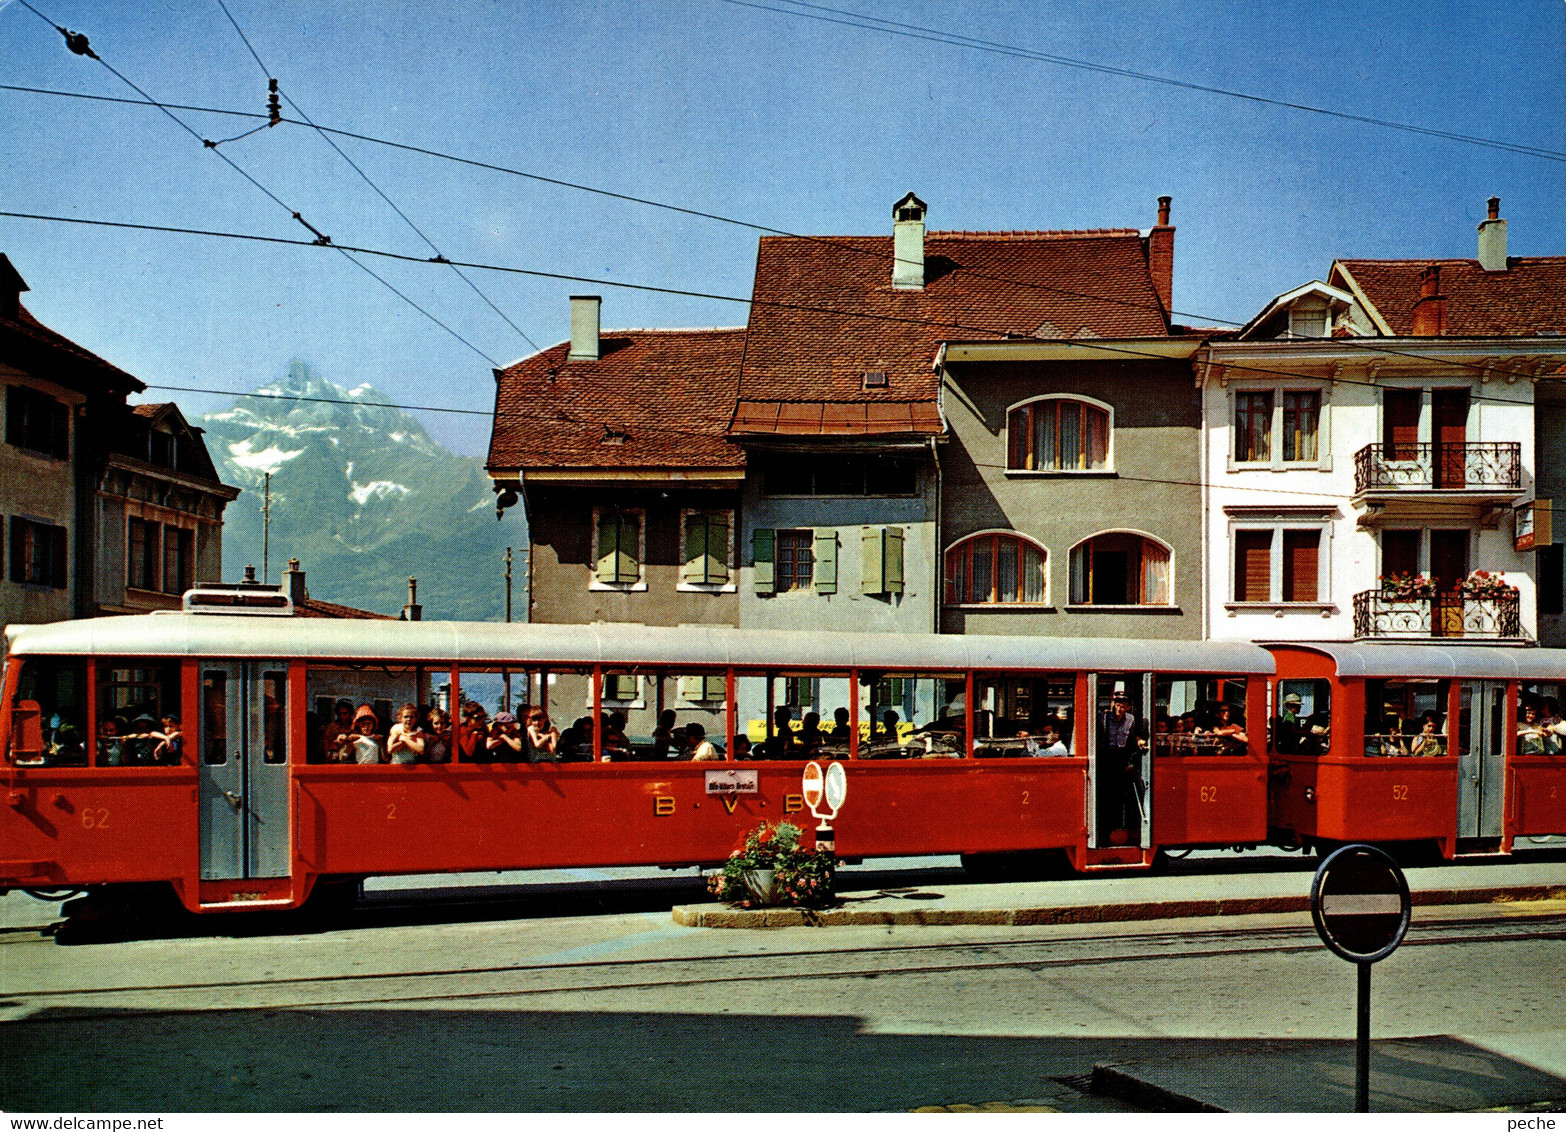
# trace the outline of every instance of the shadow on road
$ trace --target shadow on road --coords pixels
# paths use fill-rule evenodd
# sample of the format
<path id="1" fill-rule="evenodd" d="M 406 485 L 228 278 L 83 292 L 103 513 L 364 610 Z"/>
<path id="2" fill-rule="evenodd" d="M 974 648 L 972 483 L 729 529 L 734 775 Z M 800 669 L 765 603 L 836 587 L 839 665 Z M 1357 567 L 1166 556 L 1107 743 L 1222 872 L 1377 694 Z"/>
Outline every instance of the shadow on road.
<path id="1" fill-rule="evenodd" d="M 1353 1042 L 1324 1041 L 977 1037 L 866 1033 L 856 1017 L 824 1014 L 784 1017 L 702 1013 L 546 1012 L 454 1009 L 270 1009 L 151 1012 L 50 1009 L 10 1025 L 0 1055 L 0 1107 L 9 1110 L 327 1111 L 352 1110 L 869 1111 L 1030 1099 L 1061 1092 L 1065 1080 L 1083 1081 L 1096 1064 L 1177 1066 L 1184 1094 L 1235 1111 L 1348 1111 L 1353 1103 Z M 1439 1036 L 1376 1043 L 1371 1107 L 1378 1111 L 1450 1111 L 1539 1104 L 1566 1099 L 1566 1081 L 1454 1038 Z"/>

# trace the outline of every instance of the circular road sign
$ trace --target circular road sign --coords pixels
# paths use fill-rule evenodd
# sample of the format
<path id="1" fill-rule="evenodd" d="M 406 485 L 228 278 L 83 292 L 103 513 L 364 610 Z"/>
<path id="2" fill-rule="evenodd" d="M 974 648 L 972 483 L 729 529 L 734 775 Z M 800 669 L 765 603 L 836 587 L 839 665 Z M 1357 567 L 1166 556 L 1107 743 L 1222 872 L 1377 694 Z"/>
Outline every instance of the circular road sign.
<path id="1" fill-rule="evenodd" d="M 811 811 L 815 813 L 823 797 L 823 770 L 819 762 L 811 761 L 804 767 L 802 783 L 802 792 L 804 800 Z"/>
<path id="2" fill-rule="evenodd" d="M 1410 923 L 1411 899 L 1406 879 L 1397 864 L 1383 851 L 1365 843 L 1345 846 L 1329 855 L 1316 871 L 1311 890 L 1311 910 L 1315 926 L 1323 942 L 1338 955 L 1353 962 L 1372 963 L 1387 957 L 1401 942 Z"/>
<path id="3" fill-rule="evenodd" d="M 847 790 L 847 782 L 846 773 L 842 764 L 833 761 L 825 771 L 824 794 L 827 805 L 834 815 L 840 810 L 846 798 Z"/>

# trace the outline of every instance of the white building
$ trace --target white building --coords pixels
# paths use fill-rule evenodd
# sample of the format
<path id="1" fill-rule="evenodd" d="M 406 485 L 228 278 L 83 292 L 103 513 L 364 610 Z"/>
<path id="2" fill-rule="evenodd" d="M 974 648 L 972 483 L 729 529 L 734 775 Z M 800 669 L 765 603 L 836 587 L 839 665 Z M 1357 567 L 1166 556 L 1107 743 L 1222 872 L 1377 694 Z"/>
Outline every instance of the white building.
<path id="1" fill-rule="evenodd" d="M 1561 453 L 1541 452 L 1535 441 L 1535 386 L 1566 363 L 1566 257 L 1507 258 L 1504 229 L 1493 200 L 1491 217 L 1481 225 L 1479 260 L 1336 261 L 1328 277 L 1278 296 L 1233 338 L 1213 340 L 1195 369 L 1203 410 L 1207 637 L 1222 639 L 1473 639 L 1523 644 L 1536 642 L 1540 607 L 1535 549 L 1517 550 L 1515 508 L 1534 500 L 1538 457 L 1560 461 Z M 1546 614 L 1558 607 L 1560 582 L 1552 576 L 1544 604 Z"/>

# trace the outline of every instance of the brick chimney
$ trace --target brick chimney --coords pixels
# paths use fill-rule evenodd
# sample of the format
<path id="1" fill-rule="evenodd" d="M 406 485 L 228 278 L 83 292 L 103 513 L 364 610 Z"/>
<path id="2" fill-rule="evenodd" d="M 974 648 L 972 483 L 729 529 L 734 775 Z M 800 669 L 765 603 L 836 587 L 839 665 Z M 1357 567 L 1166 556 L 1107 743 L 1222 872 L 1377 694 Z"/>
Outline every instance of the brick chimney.
<path id="1" fill-rule="evenodd" d="M 1411 335 L 1416 337 L 1437 336 L 1443 334 L 1446 298 L 1439 294 L 1440 270 L 1439 265 L 1431 265 L 1424 270 L 1420 280 L 1421 288 L 1420 297 L 1413 308 L 1411 323 Z"/>
<path id="2" fill-rule="evenodd" d="M 1499 217 L 1500 198 L 1493 196 L 1487 201 L 1488 209 L 1487 219 L 1478 225 L 1478 260 L 1482 269 L 1488 272 L 1504 272 L 1508 270 L 1507 235 L 1507 222 Z"/>
<path id="3" fill-rule="evenodd" d="M 1167 316 L 1172 317 L 1172 283 L 1174 240 L 1175 229 L 1170 223 L 1171 196 L 1160 196 L 1158 200 L 1157 224 L 1150 230 L 1147 239 L 1147 253 L 1149 269 L 1153 284 Z"/>
<path id="4" fill-rule="evenodd" d="M 926 231 L 925 220 L 927 205 L 910 191 L 894 205 L 894 260 L 892 274 L 892 287 L 901 290 L 922 290 L 925 283 L 925 264 L 924 243 Z"/>
<path id="5" fill-rule="evenodd" d="M 300 560 L 296 558 L 289 558 L 287 568 L 283 574 L 283 582 L 280 587 L 290 598 L 297 609 L 307 598 L 307 591 L 305 585 L 305 574 L 300 565 Z"/>
<path id="6" fill-rule="evenodd" d="M 570 346 L 567 361 L 599 360 L 600 355 L 600 320 L 602 297 L 594 295 L 572 295 L 570 299 Z"/>
<path id="7" fill-rule="evenodd" d="M 0 317 L 14 320 L 20 317 L 20 293 L 30 289 L 4 253 L 0 253 Z"/>
<path id="8" fill-rule="evenodd" d="M 417 602 L 417 577 L 409 577 L 408 582 L 408 601 L 402 609 L 401 619 L 405 621 L 422 621 L 422 605 Z"/>

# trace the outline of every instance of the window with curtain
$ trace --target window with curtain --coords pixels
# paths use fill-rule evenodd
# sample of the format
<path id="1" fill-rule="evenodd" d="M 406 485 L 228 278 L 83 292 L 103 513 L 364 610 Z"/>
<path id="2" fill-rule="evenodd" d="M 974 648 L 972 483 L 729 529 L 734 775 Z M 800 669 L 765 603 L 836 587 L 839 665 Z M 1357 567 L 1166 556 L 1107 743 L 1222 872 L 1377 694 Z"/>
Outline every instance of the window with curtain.
<path id="1" fill-rule="evenodd" d="M 1021 537 L 1005 534 L 974 535 L 954 545 L 946 553 L 946 600 L 948 604 L 1042 604 L 1046 599 L 1047 551 Z"/>
<path id="2" fill-rule="evenodd" d="M 1091 538 L 1073 549 L 1071 561 L 1071 603 L 1082 605 L 1171 605 L 1171 554 L 1167 547 L 1151 539 L 1131 534 L 1110 533 Z"/>
<path id="3" fill-rule="evenodd" d="M 1107 468 L 1110 429 L 1109 412 L 1097 406 L 1069 398 L 1052 398 L 1033 402 L 1011 410 L 1008 420 L 1008 470 L 1099 471 Z"/>
<path id="4" fill-rule="evenodd" d="M 1284 462 L 1314 462 L 1317 458 L 1317 434 L 1320 411 L 1320 393 L 1316 391 L 1289 391 L 1284 393 L 1282 406 L 1283 458 Z"/>
<path id="5" fill-rule="evenodd" d="M 1236 462 L 1267 462 L 1271 460 L 1271 435 L 1273 408 L 1273 393 L 1269 391 L 1241 392 L 1235 394 L 1235 433 L 1236 439 L 1235 458 Z"/>

